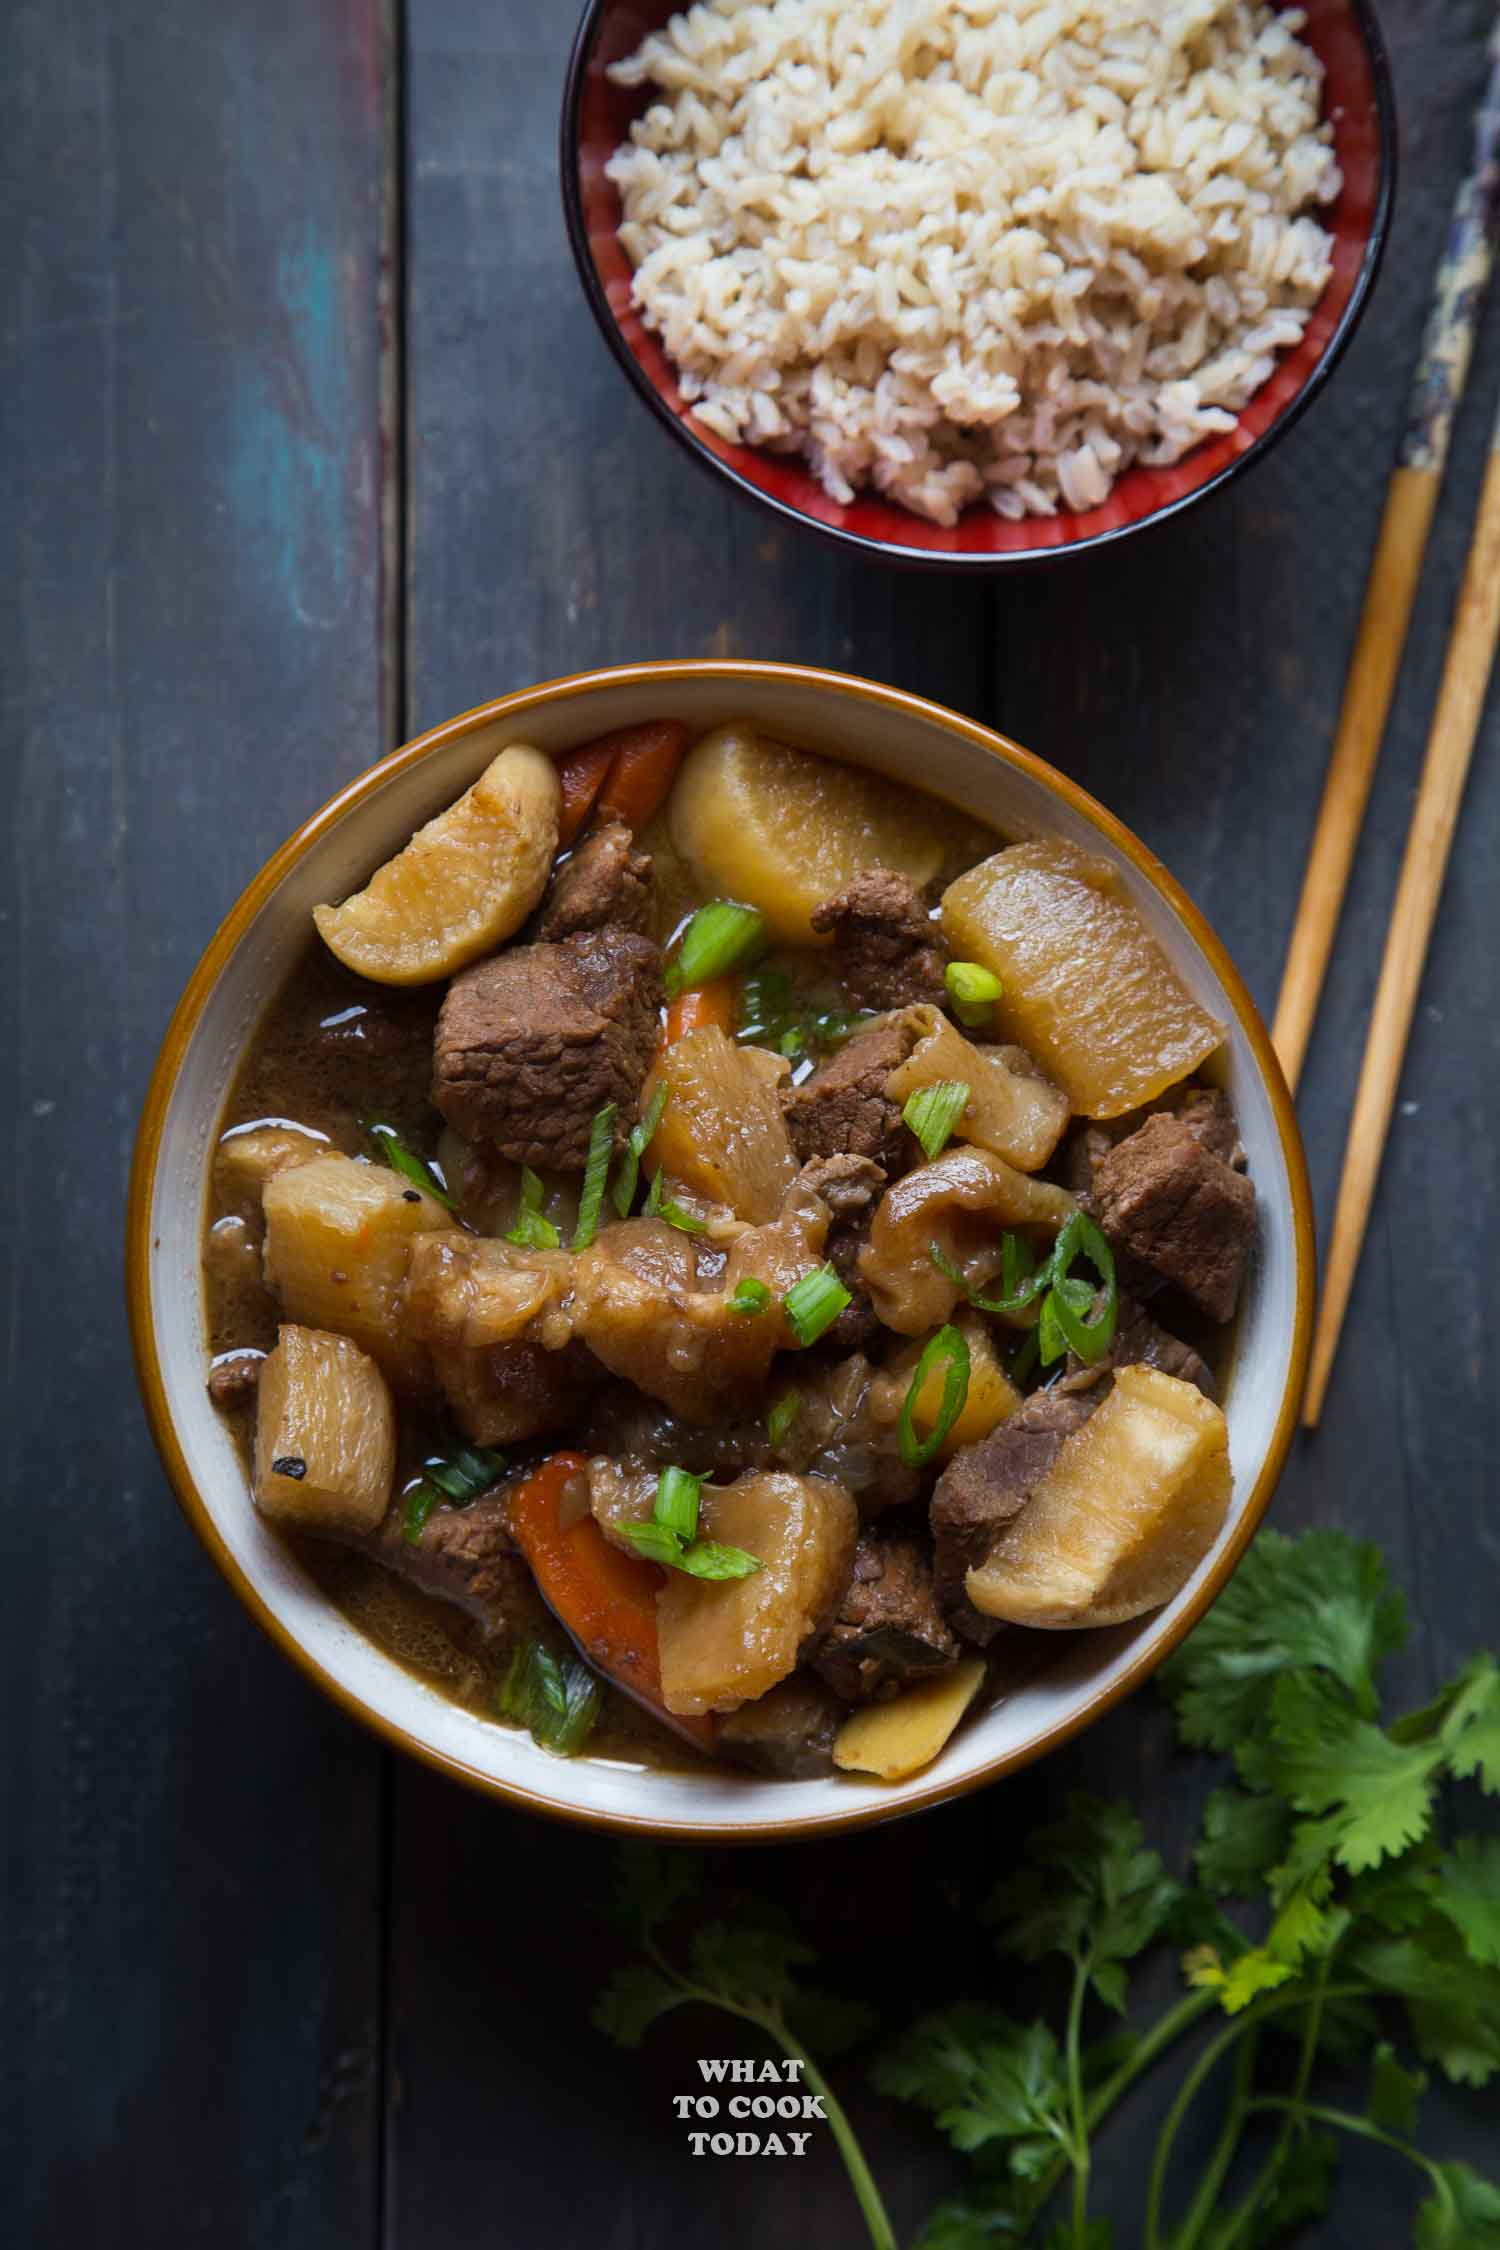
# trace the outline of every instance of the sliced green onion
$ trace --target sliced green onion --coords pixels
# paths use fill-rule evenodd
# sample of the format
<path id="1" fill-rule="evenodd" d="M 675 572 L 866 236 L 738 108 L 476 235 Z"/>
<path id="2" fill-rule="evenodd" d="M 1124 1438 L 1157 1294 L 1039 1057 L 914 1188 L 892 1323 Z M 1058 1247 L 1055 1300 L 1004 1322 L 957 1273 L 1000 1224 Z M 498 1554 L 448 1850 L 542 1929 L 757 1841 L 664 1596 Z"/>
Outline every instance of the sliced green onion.
<path id="1" fill-rule="evenodd" d="M 556 1658 L 538 1642 L 528 1643 L 516 1652 L 498 1692 L 501 1713 L 527 1727 L 538 1745 L 560 1756 L 573 1756 L 582 1748 L 598 1716 L 602 1698 L 599 1684 L 593 1673 L 571 1652 Z"/>
<path id="2" fill-rule="evenodd" d="M 1023 1332 L 1011 1355 L 1006 1368 L 1007 1377 L 1017 1390 L 1022 1389 L 1037 1365 L 1038 1357 L 1038 1335 L 1036 1327 Z"/>
<path id="3" fill-rule="evenodd" d="M 942 1249 L 940 1244 L 933 1240 L 928 1245 L 929 1259 L 936 1269 L 957 1288 L 970 1305 L 979 1311 L 991 1314 L 1002 1314 L 1012 1309 L 1004 1298 L 989 1298 L 980 1293 Z"/>
<path id="4" fill-rule="evenodd" d="M 643 1558 L 667 1567 L 676 1567 L 683 1550 L 683 1541 L 670 1527 L 653 1520 L 624 1525 L 624 1534 Z"/>
<path id="5" fill-rule="evenodd" d="M 802 1276 L 783 1299 L 783 1310 L 797 1343 L 805 1348 L 814 1343 L 835 1321 L 852 1300 L 851 1295 L 830 1264 L 818 1270 Z"/>
<path id="6" fill-rule="evenodd" d="M 971 1097 L 971 1089 L 966 1082 L 941 1081 L 919 1089 L 910 1096 L 903 1110 L 903 1121 L 916 1137 L 929 1161 L 937 1157 L 950 1138 Z"/>
<path id="7" fill-rule="evenodd" d="M 665 1177 L 664 1169 L 659 1167 L 652 1179 L 642 1209 L 642 1215 L 648 1217 L 658 1216 L 661 1212 Z"/>
<path id="8" fill-rule="evenodd" d="M 707 1223 L 673 1199 L 657 1197 L 657 1213 L 676 1229 L 690 1235 L 707 1235 Z M 658 1172 L 657 1181 L 663 1176 Z"/>
<path id="9" fill-rule="evenodd" d="M 622 1218 L 628 1217 L 637 1190 L 641 1158 L 659 1128 L 671 1090 L 665 1078 L 659 1082 L 645 1111 L 630 1133 L 612 1194 L 616 1209 Z"/>
<path id="10" fill-rule="evenodd" d="M 806 1035 L 802 1027 L 794 1024 L 784 1031 L 777 1042 L 777 1047 L 780 1054 L 789 1059 L 795 1059 L 803 1053 L 806 1045 Z"/>
<path id="11" fill-rule="evenodd" d="M 994 1003 L 1002 997 L 1003 987 L 1000 979 L 990 970 L 975 962 L 955 961 L 947 963 L 944 973 L 945 986 L 955 1013 L 963 1024 L 970 1028 L 984 1028 L 990 1025 Z"/>
<path id="12" fill-rule="evenodd" d="M 764 947 L 766 931 L 765 918 L 757 909 L 718 899 L 700 908 L 691 918 L 666 973 L 666 989 L 669 997 L 711 982 L 742 966 Z"/>
<path id="13" fill-rule="evenodd" d="M 967 1343 L 957 1327 L 945 1325 L 928 1341 L 918 1361 L 898 1420 L 898 1445 L 903 1464 L 910 1469 L 921 1469 L 936 1456 L 966 1404 L 970 1378 L 970 1355 Z M 913 1420 L 916 1404 L 933 1370 L 941 1364 L 944 1368 L 942 1396 L 937 1421 L 927 1437 L 918 1439 Z"/>
<path id="14" fill-rule="evenodd" d="M 437 1485 L 424 1476 L 410 1487 L 407 1493 L 402 1524 L 402 1537 L 405 1544 L 419 1545 L 432 1512 L 441 1504 L 443 1495 Z"/>
<path id="15" fill-rule="evenodd" d="M 674 1465 L 661 1470 L 653 1510 L 653 1521 L 666 1527 L 683 1540 L 689 1541 L 697 1536 L 702 1479 Z"/>
<path id="16" fill-rule="evenodd" d="M 361 1129 L 390 1168 L 424 1193 L 433 1197 L 451 1211 L 456 1208 L 455 1202 L 430 1165 L 416 1155 L 389 1123 L 375 1119 L 361 1119 Z"/>
<path id="17" fill-rule="evenodd" d="M 593 1117 L 578 1216 L 571 1247 L 576 1251 L 587 1248 L 595 1238 L 606 1188 L 613 1149 L 617 1104 L 608 1102 Z"/>
<path id="18" fill-rule="evenodd" d="M 459 1508 L 468 1506 L 495 1482 L 505 1467 L 505 1457 L 498 1451 L 458 1446 L 445 1455 L 434 1455 L 424 1463 L 421 1475 L 407 1490 L 401 1534 L 406 1544 L 419 1544 L 434 1509 L 445 1503 Z"/>
<path id="19" fill-rule="evenodd" d="M 779 1448 L 788 1436 L 800 1413 L 802 1405 L 802 1396 L 796 1389 L 789 1389 L 781 1394 L 771 1407 L 766 1426 L 768 1440 L 773 1448 Z"/>
<path id="20" fill-rule="evenodd" d="M 729 1309 L 744 1316 L 757 1316 L 763 1313 L 771 1303 L 772 1292 L 764 1282 L 752 1276 L 742 1279 L 728 1300 Z"/>
<path id="21" fill-rule="evenodd" d="M 520 1198 L 515 1226 L 503 1237 L 510 1244 L 528 1249 L 545 1250 L 559 1248 L 561 1239 L 559 1230 L 544 1214 L 541 1207 L 545 1191 L 541 1178 L 529 1167 L 522 1166 Z"/>
<path id="22" fill-rule="evenodd" d="M 1053 1281 L 1043 1313 L 1052 1313 L 1046 1334 L 1038 1339 L 1044 1365 L 1070 1348 L 1085 1364 L 1097 1364 L 1110 1350 L 1117 1330 L 1119 1297 L 1115 1262 L 1111 1246 L 1095 1222 L 1083 1211 L 1075 1211 L 1057 1237 L 1050 1265 Z M 1070 1269 L 1079 1258 L 1092 1265 L 1098 1278 L 1098 1290 L 1083 1278 L 1073 1276 Z M 1103 1300 L 1093 1320 L 1087 1317 L 1098 1293 Z M 1048 1354 L 1048 1345 L 1061 1337 L 1063 1348 Z"/>
<path id="23" fill-rule="evenodd" d="M 737 1580 L 750 1575 L 762 1568 L 762 1560 L 742 1549 L 709 1541 L 696 1541 L 680 1554 L 670 1566 L 696 1578 L 718 1581 Z"/>
<path id="24" fill-rule="evenodd" d="M 740 985 L 737 1010 L 737 1035 L 742 1041 L 774 1045 L 793 1019 L 794 1005 L 790 979 L 780 970 L 764 967 L 746 974 Z"/>

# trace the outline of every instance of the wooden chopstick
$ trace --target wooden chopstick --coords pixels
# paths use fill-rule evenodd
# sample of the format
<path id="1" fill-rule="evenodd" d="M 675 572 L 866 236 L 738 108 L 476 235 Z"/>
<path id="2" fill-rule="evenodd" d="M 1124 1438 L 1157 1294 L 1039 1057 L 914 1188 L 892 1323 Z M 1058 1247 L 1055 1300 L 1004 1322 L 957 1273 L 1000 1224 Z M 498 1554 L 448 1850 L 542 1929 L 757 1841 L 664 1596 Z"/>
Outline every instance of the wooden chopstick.
<path id="1" fill-rule="evenodd" d="M 1390 487 L 1274 1019 L 1272 1040 L 1291 1090 L 1296 1091 L 1312 1030 L 1392 702 L 1450 446 L 1454 420 L 1466 386 L 1482 304 L 1491 273 L 1500 203 L 1500 26 L 1498 21 L 1490 45 L 1493 66 L 1476 116 L 1474 156 L 1456 202 Z"/>
<path id="2" fill-rule="evenodd" d="M 1432 929 L 1500 637 L 1500 424 L 1497 419 L 1474 537 L 1458 605 L 1384 955 L 1352 1118 L 1328 1256 L 1303 1417 L 1308 1429 L 1318 1426 L 1372 1204 Z"/>

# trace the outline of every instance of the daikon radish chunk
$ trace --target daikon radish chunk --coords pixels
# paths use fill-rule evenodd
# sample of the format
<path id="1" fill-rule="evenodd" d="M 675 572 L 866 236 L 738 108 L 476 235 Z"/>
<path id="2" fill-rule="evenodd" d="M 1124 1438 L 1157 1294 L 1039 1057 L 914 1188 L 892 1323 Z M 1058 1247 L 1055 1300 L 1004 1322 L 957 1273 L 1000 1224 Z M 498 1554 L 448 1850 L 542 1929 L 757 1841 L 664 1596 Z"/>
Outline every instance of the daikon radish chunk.
<path id="1" fill-rule="evenodd" d="M 667 1088 L 666 1107 L 643 1160 L 649 1173 L 664 1169 L 668 1179 L 727 1207 L 739 1218 L 758 1225 L 774 1218 L 797 1169 L 779 1099 L 779 1085 L 789 1067 L 782 1059 L 735 1045 L 720 1028 L 707 1026 L 687 1033 L 663 1049 L 641 1094 L 641 1111 L 644 1116 L 661 1085 Z"/>
<path id="2" fill-rule="evenodd" d="M 290 1320 L 350 1337 L 373 1357 L 396 1386 L 422 1390 L 429 1374 L 426 1351 L 407 1329 L 401 1299 L 413 1237 L 425 1231 L 453 1228 L 446 1208 L 393 1171 L 341 1155 L 328 1155 L 277 1173 L 264 1189 L 265 1274 Z"/>
<path id="3" fill-rule="evenodd" d="M 672 840 L 696 876 L 701 892 L 753 906 L 763 914 L 774 942 L 796 945 L 828 943 L 811 928 L 812 911 L 841 891 L 862 870 L 880 865 L 908 875 L 920 888 L 938 876 L 944 856 L 944 842 L 928 800 L 884 778 L 763 737 L 742 720 L 720 727 L 690 749 L 677 778 L 668 806 Z"/>
<path id="4" fill-rule="evenodd" d="M 942 926 L 952 953 L 993 970 L 1004 987 L 994 1009 L 997 1030 L 1032 1054 L 1082 1115 L 1104 1119 L 1119 1117 L 1155 1099 L 1201 1064 L 1224 1041 L 1224 1027 L 1195 1002 L 1133 905 L 1119 893 L 1110 871 L 1056 841 L 1033 841 L 1006 848 L 963 874 L 944 892 Z"/>
<path id="5" fill-rule="evenodd" d="M 953 1128 L 954 1137 L 991 1151 L 1019 1170 L 1034 1173 L 1051 1160 L 1071 1116 L 1069 1097 L 1038 1072 L 1019 1069 L 1004 1051 L 971 1043 L 939 1009 L 921 1004 L 907 1011 L 920 1025 L 920 1035 L 911 1055 L 887 1079 L 886 1094 L 904 1106 L 912 1093 L 937 1083 L 962 1083 L 970 1089 L 968 1099 Z"/>
<path id="6" fill-rule="evenodd" d="M 734 1581 L 706 1581 L 670 1570 L 657 1602 L 662 1688 L 668 1710 L 683 1715 L 730 1710 L 765 1693 L 793 1671 L 801 1645 L 829 1613 L 848 1574 L 857 1534 L 858 1514 L 846 1488 L 822 1477 L 750 1472 L 723 1489 L 703 1490 L 698 1537 L 756 1555 L 762 1568 Z"/>
<path id="7" fill-rule="evenodd" d="M 1207 1553 L 1222 1527 L 1232 1490 L 1226 1418 L 1195 1386 L 1142 1364 L 1118 1370 L 1109 1396 L 1084 1425 L 1066 1439 L 1026 1505 L 1005 1529 L 991 1557 L 966 1575 L 969 1598 L 984 1614 L 1034 1628 L 1063 1629 L 1123 1623 L 1172 1599 Z"/>
<path id="8" fill-rule="evenodd" d="M 260 1511 L 284 1524 L 309 1531 L 355 1537 L 375 1529 L 390 1500 L 396 1464 L 396 1418 L 388 1386 L 374 1361 L 346 1338 L 295 1324 L 284 1324 L 259 1376 L 254 1457 L 254 1495 Z"/>

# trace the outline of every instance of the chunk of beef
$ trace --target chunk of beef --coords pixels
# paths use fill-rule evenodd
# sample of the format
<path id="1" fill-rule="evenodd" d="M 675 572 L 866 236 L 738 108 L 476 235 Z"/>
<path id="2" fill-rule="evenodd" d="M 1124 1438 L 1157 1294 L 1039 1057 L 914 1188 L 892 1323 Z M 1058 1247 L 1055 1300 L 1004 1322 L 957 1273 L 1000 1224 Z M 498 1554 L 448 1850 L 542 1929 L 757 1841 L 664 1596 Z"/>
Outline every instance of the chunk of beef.
<path id="1" fill-rule="evenodd" d="M 1070 1353 L 1066 1373 L 1056 1389 L 1065 1394 L 1084 1394 L 1107 1382 L 1117 1369 L 1129 1365 L 1145 1365 L 1197 1386 L 1211 1401 L 1218 1397 L 1212 1372 L 1198 1352 L 1160 1326 L 1138 1302 L 1123 1292 L 1119 1303 L 1116 1333 L 1108 1353 L 1101 1360 L 1089 1365 Z"/>
<path id="2" fill-rule="evenodd" d="M 447 1343 L 429 1346 L 435 1371 L 459 1429 L 474 1443 L 488 1447 L 514 1444 L 568 1428 L 604 1377 L 604 1369 L 584 1345 L 573 1339 L 557 1351 L 528 1340 L 486 1347 Z"/>
<path id="3" fill-rule="evenodd" d="M 1233 1109 L 1226 1095 L 1219 1088 L 1197 1085 L 1189 1085 L 1179 1090 L 1169 1106 L 1178 1120 L 1206 1150 L 1236 1171 L 1245 1171 L 1246 1157 Z"/>
<path id="4" fill-rule="evenodd" d="M 451 984 L 439 1017 L 434 1052 L 433 1101 L 456 1130 L 472 1139 L 493 1142 L 509 1159 L 541 1169 L 580 1170 L 585 1166 L 592 1118 L 609 1101 L 618 1104 L 617 1141 L 622 1142 L 635 1116 L 641 1085 L 657 1045 L 662 986 L 660 952 L 650 939 L 609 929 L 509 949 L 462 972 Z"/>
<path id="5" fill-rule="evenodd" d="M 866 1347 L 878 1332 L 879 1324 L 858 1266 L 859 1254 L 868 1241 L 871 1216 L 887 1181 L 883 1168 L 869 1159 L 851 1154 L 816 1158 L 802 1167 L 801 1183 L 823 1198 L 833 1216 L 824 1247 L 825 1257 L 849 1292 L 851 1300 L 822 1338 L 819 1347 L 829 1358 L 843 1358 Z"/>
<path id="6" fill-rule="evenodd" d="M 905 1169 L 915 1146 L 902 1123 L 901 1105 L 885 1093 L 887 1079 L 910 1056 L 920 1035 L 920 1023 L 899 1012 L 880 1017 L 856 1033 L 802 1084 L 786 1089 L 783 1100 L 791 1141 L 800 1161 L 843 1154 L 868 1158 L 893 1177 Z"/>
<path id="7" fill-rule="evenodd" d="M 960 1636 L 982 1646 L 1003 1629 L 1000 1621 L 982 1615 L 967 1599 L 966 1574 L 987 1561 L 1004 1526 L 1024 1507 L 1055 1458 L 1065 1438 L 1083 1424 L 1103 1397 L 1103 1386 L 1078 1396 L 1055 1388 L 1033 1394 L 1013 1416 L 980 1442 L 960 1450 L 939 1478 L 931 1500 L 930 1517 L 935 1546 L 935 1580 L 938 1597 Z"/>
<path id="8" fill-rule="evenodd" d="M 811 1658 L 815 1669 L 840 1698 L 851 1703 L 888 1699 L 904 1686 L 955 1663 L 960 1647 L 939 1606 L 929 1557 L 917 1540 L 864 1535 L 857 1544 L 848 1582 L 832 1620 L 821 1635 Z"/>
<path id="9" fill-rule="evenodd" d="M 1159 1112 L 1111 1149 L 1096 1171 L 1094 1197 L 1099 1224 L 1112 1244 L 1178 1286 L 1213 1320 L 1227 1322 L 1235 1311 L 1254 1227 L 1255 1192 L 1249 1180 L 1218 1157 L 1178 1117 Z"/>
<path id="10" fill-rule="evenodd" d="M 377 1561 L 437 1598 L 455 1604 L 477 1621 L 487 1639 L 518 1640 L 546 1632 L 546 1613 L 526 1563 L 512 1541 L 507 1524 L 508 1495 L 495 1490 L 463 1508 L 438 1507 L 429 1518 L 417 1543 L 408 1542 L 404 1535 L 404 1513 L 399 1500 L 369 1543 Z"/>
<path id="11" fill-rule="evenodd" d="M 760 1773 L 779 1778 L 810 1778 L 832 1772 L 832 1744 L 845 1714 L 842 1707 L 823 1684 L 806 1671 L 798 1670 L 765 1694 L 719 1719 L 716 1741 L 721 1754 Z"/>
<path id="12" fill-rule="evenodd" d="M 905 875 L 882 867 L 860 872 L 842 893 L 818 906 L 810 917 L 814 930 L 833 933 L 837 968 L 849 999 L 857 1007 L 887 1010 L 918 1003 L 943 1004 L 945 955 L 941 937 L 913 883 Z"/>
<path id="13" fill-rule="evenodd" d="M 219 1356 L 211 1366 L 206 1386 L 212 1402 L 222 1410 L 230 1411 L 249 1406 L 255 1402 L 265 1354 L 258 1350 L 242 1350 Z"/>
<path id="14" fill-rule="evenodd" d="M 649 929 L 652 909 L 653 862 L 649 855 L 634 851 L 632 831 L 623 822 L 610 821 L 586 833 L 553 877 L 538 923 L 538 938 L 555 941 L 574 934 L 611 927 L 645 934 Z"/>

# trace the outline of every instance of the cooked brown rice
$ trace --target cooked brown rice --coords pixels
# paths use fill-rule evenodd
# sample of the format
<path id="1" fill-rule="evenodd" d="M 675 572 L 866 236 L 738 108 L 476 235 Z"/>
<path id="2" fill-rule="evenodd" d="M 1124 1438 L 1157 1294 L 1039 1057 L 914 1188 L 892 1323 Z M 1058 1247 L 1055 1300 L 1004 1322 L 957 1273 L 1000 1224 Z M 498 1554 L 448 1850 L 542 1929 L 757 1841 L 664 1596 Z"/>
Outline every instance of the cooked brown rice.
<path id="1" fill-rule="evenodd" d="M 1337 195 L 1341 179 L 1321 113 L 1322 67 L 1297 36 L 1303 17 L 1253 0 L 704 0 L 647 40 L 613 75 L 660 91 L 608 167 L 623 196 L 622 242 L 635 267 L 635 300 L 672 359 L 698 419 L 728 440 L 803 453 L 828 493 L 844 502 L 868 484 L 941 524 L 981 497 L 1007 517 L 1094 507 L 1131 462 L 1172 463 L 1207 435 L 1228 429 L 1302 330 L 1329 277 L 1331 237 L 1311 212 Z"/>

